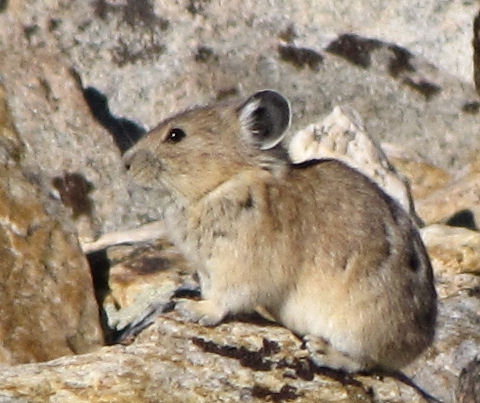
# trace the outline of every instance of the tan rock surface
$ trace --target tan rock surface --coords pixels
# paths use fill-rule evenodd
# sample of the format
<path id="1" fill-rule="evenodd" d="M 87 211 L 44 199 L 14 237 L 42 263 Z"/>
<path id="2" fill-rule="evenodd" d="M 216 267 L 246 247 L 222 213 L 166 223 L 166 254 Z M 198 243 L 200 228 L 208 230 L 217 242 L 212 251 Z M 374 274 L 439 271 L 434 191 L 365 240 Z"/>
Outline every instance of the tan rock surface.
<path id="1" fill-rule="evenodd" d="M 0 14 L 0 27 L 9 26 L 8 30 L 0 29 L 0 74 L 9 95 L 9 103 L 15 124 L 25 148 L 20 162 L 27 175 L 35 178 L 44 193 L 62 199 L 74 218 L 80 238 L 84 240 L 91 240 L 97 237 L 103 226 L 121 226 L 126 206 L 121 202 L 128 199 L 125 182 L 122 178 L 123 171 L 118 163 L 119 152 L 108 132 L 95 121 L 84 98 L 81 85 L 70 60 L 55 43 L 54 18 L 49 13 L 54 14 L 54 3 L 45 3 L 42 12 L 49 14 L 30 18 L 26 16 L 29 5 L 20 2 L 9 2 L 6 12 Z M 5 44 L 16 43 L 11 49 Z M 112 203 L 117 207 L 112 210 Z"/>
<path id="2" fill-rule="evenodd" d="M 150 244 L 131 246 L 124 246 L 112 247 L 108 249 L 108 257 L 111 263 L 108 280 L 110 291 L 104 303 L 104 308 L 108 315 L 109 325 L 117 329 L 121 329 L 133 322 L 144 314 L 155 304 L 167 304 L 179 288 L 185 285 L 185 282 L 190 282 L 192 288 L 198 288 L 198 284 L 190 279 L 193 271 L 182 256 L 166 240 L 159 240 Z"/>
<path id="3" fill-rule="evenodd" d="M 388 158 L 398 172 L 408 179 L 414 200 L 419 200 L 427 197 L 434 192 L 442 188 L 450 182 L 453 176 L 444 170 L 424 161 L 404 158 Z M 422 214 L 426 216 L 426 211 L 422 210 Z"/>
<path id="4" fill-rule="evenodd" d="M 230 322 L 211 329 L 179 321 L 175 314 L 168 314 L 159 319 L 152 327 L 142 333 L 132 345 L 105 347 L 96 353 L 63 358 L 47 363 L 3 368 L 0 380 L 0 398 L 23 398 L 30 402 L 191 402 L 284 401 L 307 402 L 321 401 L 338 402 L 426 402 L 413 389 L 389 377 L 382 379 L 364 376 L 350 377 L 313 367 L 301 346 L 301 342 L 286 329 L 266 323 Z"/>
<path id="5" fill-rule="evenodd" d="M 460 227 L 453 227 L 438 224 L 428 226 L 422 230 L 422 238 L 428 249 L 432 262 L 437 269 L 435 273 L 439 274 L 443 271 L 451 275 L 463 274 L 466 273 L 480 275 L 480 232 Z"/>
<path id="6" fill-rule="evenodd" d="M 0 180 L 0 341 L 0 362 L 7 364 L 48 360 L 64 355 L 89 351 L 102 345 L 102 337 L 90 273 L 86 260 L 79 248 L 77 239 L 71 228 L 48 214 L 40 192 L 21 172 L 16 164 L 23 150 L 11 124 L 3 88 L 0 87 Z"/>
<path id="7" fill-rule="evenodd" d="M 480 172 L 471 172 L 453 181 L 423 198 L 418 199 L 415 203 L 418 214 L 428 223 L 433 223 L 440 222 L 449 218 L 456 213 L 463 210 L 470 210 L 476 219 L 477 224 L 480 222 Z"/>

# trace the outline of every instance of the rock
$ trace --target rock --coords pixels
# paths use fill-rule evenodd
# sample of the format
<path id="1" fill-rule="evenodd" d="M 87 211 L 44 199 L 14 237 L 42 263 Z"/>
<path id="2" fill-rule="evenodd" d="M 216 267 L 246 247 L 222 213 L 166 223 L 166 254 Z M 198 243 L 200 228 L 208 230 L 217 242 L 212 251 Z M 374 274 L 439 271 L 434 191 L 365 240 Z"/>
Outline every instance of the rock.
<path id="1" fill-rule="evenodd" d="M 178 401 L 236 401 L 242 398 L 251 401 L 292 399 L 302 402 L 321 400 L 336 401 L 357 401 L 422 402 L 426 400 L 415 390 L 394 378 L 356 375 L 352 377 L 314 367 L 300 341 L 285 328 L 257 317 L 235 318 L 211 329 L 183 321 L 175 311 L 159 316 L 152 326 L 142 331 L 131 345 L 105 347 L 95 353 L 63 358 L 45 364 L 25 365 L 2 369 L 0 380 L 0 397 L 15 398 L 25 396 L 31 401 L 41 401 L 48 398 L 94 401 L 102 398 L 112 401 L 143 401 L 147 400 Z M 450 401 L 462 369 L 473 359 L 480 349 L 480 339 L 478 335 L 480 300 L 475 283 L 464 281 L 462 287 L 449 294 L 441 294 L 437 334 L 435 344 L 405 371 L 417 385 L 446 402 Z M 108 249 L 108 256 L 112 264 L 110 282 L 113 294 L 106 299 L 106 304 L 112 304 L 114 294 L 119 330 L 148 307 L 147 294 L 151 297 L 149 303 L 170 301 L 178 289 L 192 289 L 191 269 L 162 240 L 152 245 L 143 243 L 136 246 L 116 246 Z M 431 226 L 421 231 L 431 256 L 437 279 L 443 274 L 445 282 L 459 276 L 477 277 L 464 272 L 463 267 L 454 267 L 456 260 L 448 261 L 435 258 L 435 241 L 445 239 L 445 248 L 468 244 L 476 245 L 477 232 L 443 226 Z"/>
<path id="2" fill-rule="evenodd" d="M 415 204 L 418 214 L 428 223 L 436 223 L 446 221 L 452 216 L 461 211 L 469 210 L 473 216 L 475 227 L 480 221 L 480 171 L 472 171 L 450 182 L 446 185 L 442 187 L 422 198 L 416 200 Z"/>
<path id="3" fill-rule="evenodd" d="M 183 322 L 173 313 L 165 315 L 137 338 L 133 344 L 105 347 L 94 353 L 61 358 L 48 363 L 24 365 L 3 368 L 0 380 L 0 399 L 20 399 L 25 398 L 29 401 L 61 401 L 78 402 L 85 401 L 140 402 L 148 401 L 179 402 L 293 401 L 298 402 L 326 401 L 337 402 L 353 401 L 372 402 L 427 402 L 414 389 L 391 377 L 349 376 L 313 366 L 301 345 L 301 341 L 285 328 L 261 321 L 235 321 L 211 328 Z"/>
<path id="4" fill-rule="evenodd" d="M 438 274 L 443 271 L 451 275 L 467 273 L 476 275 L 480 275 L 480 233 L 465 228 L 442 225 L 429 225 L 421 231 L 423 241 L 428 249 L 431 259 L 438 263 L 436 273 Z"/>
<path id="5" fill-rule="evenodd" d="M 470 153 L 477 122 L 471 113 L 460 112 L 466 103 L 477 99 L 473 84 L 469 86 L 440 71 L 413 53 L 392 43 L 375 40 L 373 46 L 362 46 L 372 40 L 358 35 L 346 43 L 334 32 L 324 28 L 332 26 L 325 21 L 325 5 L 313 8 L 306 2 L 284 3 L 280 14 L 265 2 L 259 4 L 253 9 L 242 3 L 231 3 L 220 8 L 212 3 L 205 3 L 198 12 L 188 12 L 186 4 L 156 5 L 141 17 L 127 4 L 115 7 L 113 3 L 104 2 L 104 12 L 79 8 L 67 23 L 58 27 L 61 46 L 67 51 L 84 81 L 107 95 L 114 111 L 122 116 L 129 116 L 151 128 L 165 117 L 193 105 L 232 95 L 245 95 L 261 88 L 275 88 L 286 94 L 292 101 L 294 115 L 292 132 L 307 125 L 332 108 L 332 104 L 351 104 L 367 122 L 367 130 L 379 141 L 387 140 L 407 144 L 410 148 L 423 150 L 432 162 L 443 167 L 459 166 L 460 153 Z M 358 49 L 364 63 L 355 63 L 356 57 L 342 57 L 350 48 Z M 313 69 L 303 60 L 307 48 L 316 55 Z M 465 132 L 461 140 L 450 133 L 452 127 L 461 127 Z M 111 74 L 112 68 L 105 60 L 116 62 L 115 74 Z M 294 23 L 294 35 L 283 34 Z M 207 47 L 209 56 L 197 57 Z M 90 21 L 79 31 L 80 21 Z M 324 51 L 335 45 L 338 52 Z M 118 36 L 108 34 L 114 28 Z M 135 23 L 128 15 L 136 15 Z M 346 28 L 337 27 L 340 34 Z M 172 62 L 179 67 L 172 70 Z M 284 55 L 288 45 L 288 56 Z"/>
<path id="6" fill-rule="evenodd" d="M 185 288 L 185 284 L 190 284 L 189 289 L 198 289 L 198 284 L 191 279 L 193 270 L 179 253 L 167 242 L 161 239 L 150 244 L 138 245 L 136 247 L 128 246 L 113 247 L 108 249 L 108 257 L 111 265 L 108 280 L 110 292 L 104 303 L 104 308 L 108 315 L 109 325 L 119 331 L 140 318 L 154 306 L 167 305 L 178 289 Z"/>
<path id="7" fill-rule="evenodd" d="M 421 159 L 396 157 L 385 150 L 388 158 L 391 163 L 401 175 L 408 179 L 408 181 L 414 200 L 420 200 L 427 197 L 436 191 L 444 187 L 451 182 L 453 176 L 444 170 L 426 162 Z M 426 211 L 422 210 L 422 214 L 426 215 Z M 426 220 L 426 217 L 421 217 L 425 220 Z M 381 148 L 384 148 L 383 143 Z"/>
<path id="8" fill-rule="evenodd" d="M 480 299 L 475 287 L 470 288 L 466 282 L 464 289 L 456 294 L 447 298 L 440 297 L 435 342 L 415 363 L 404 370 L 417 384 L 424 385 L 436 397 L 446 402 L 453 402 L 455 391 L 462 369 L 467 365 L 477 356 L 480 349 L 480 336 L 478 331 L 480 324 L 480 319 L 478 313 L 480 309 Z"/>
<path id="9" fill-rule="evenodd" d="M 478 229 L 477 225 L 480 221 L 480 160 L 477 148 L 465 162 L 463 168 L 454 175 L 449 174 L 443 170 L 417 158 L 398 158 L 394 156 L 391 160 L 398 170 L 404 174 L 410 181 L 415 199 L 415 205 L 418 213 L 426 223 L 446 223 L 463 226 L 473 229 Z"/>
<path id="10" fill-rule="evenodd" d="M 456 401 L 459 403 L 480 403 L 480 360 L 477 358 L 467 365 L 462 371 L 460 375 L 459 383 L 456 392 Z"/>
<path id="11" fill-rule="evenodd" d="M 47 7 L 37 17 L 49 26 L 44 28 L 48 33 L 46 37 L 38 37 L 42 29 L 36 22 L 25 15 L 27 4 L 9 2 L 9 6 L 0 16 L 0 27 L 10 27 L 7 31 L 0 29 L 1 41 L 13 41 L 17 44 L 10 49 L 0 44 L 0 76 L 9 95 L 9 102 L 17 130 L 25 146 L 20 163 L 25 173 L 39 184 L 44 194 L 61 199 L 71 212 L 81 239 L 87 241 L 95 239 L 103 230 L 116 228 L 129 221 L 125 217 L 129 199 L 123 171 L 118 163 L 120 154 L 108 132 L 94 119 L 85 100 L 81 83 L 68 58 L 58 46 L 54 36 L 55 18 L 48 18 L 43 12 L 55 12 Z M 112 203 L 116 206 L 113 210 Z"/>
<path id="12" fill-rule="evenodd" d="M 455 1 L 440 3 L 434 0 L 424 0 L 421 4 L 406 0 L 395 2 L 386 7 L 382 2 L 368 2 L 368 8 L 363 0 L 355 0 L 341 4 L 332 4 L 324 1 L 317 5 L 316 13 L 309 12 L 317 25 L 329 26 L 333 32 L 354 32 L 366 37 L 373 37 L 396 43 L 403 47 L 410 49 L 413 53 L 422 55 L 436 65 L 460 78 L 465 82 L 472 81 L 472 48 L 471 44 L 473 19 L 478 9 L 478 3 L 474 1 Z"/>
<path id="13" fill-rule="evenodd" d="M 436 286 L 437 292 L 441 298 L 445 299 L 456 295 L 460 292 L 468 290 L 472 292 L 478 287 L 480 287 L 480 233 L 478 232 L 459 227 L 451 227 L 446 225 L 434 224 L 421 229 L 421 233 L 422 239 L 428 251 L 434 270 L 436 281 Z"/>
<path id="14" fill-rule="evenodd" d="M 427 385 L 437 398 L 447 402 L 454 401 L 454 392 L 459 379 L 461 384 L 472 383 L 464 380 L 465 376 L 461 377 L 462 370 L 477 356 L 480 349 L 480 314 L 480 278 L 478 274 L 478 262 L 480 262 L 480 235 L 477 231 L 473 231 L 463 228 L 457 228 L 436 224 L 421 229 L 421 235 L 429 253 L 434 271 L 439 301 L 439 308 L 435 340 L 432 346 L 415 362 L 406 369 L 406 373 L 418 384 Z"/>
<path id="15" fill-rule="evenodd" d="M 18 163 L 24 149 L 15 132 L 7 106 L 4 88 L 0 86 L 0 285 L 0 336 L 2 341 L 0 351 L 0 363 L 13 365 L 20 363 L 49 360 L 65 355 L 87 352 L 99 347 L 102 343 L 102 336 L 89 266 L 79 247 L 72 223 L 60 221 L 61 213 L 54 217 L 47 212 L 47 205 L 54 210 L 56 201 L 45 202 L 37 187 L 28 181 L 19 168 Z"/>
<path id="16" fill-rule="evenodd" d="M 380 186 L 383 190 L 395 200 L 413 217 L 417 219 L 408 182 L 392 166 L 381 148 L 366 132 L 357 112 L 348 108 L 336 106 L 328 116 L 317 123 L 311 124 L 293 135 L 289 144 L 289 155 L 293 162 L 298 163 L 314 159 L 337 159 L 367 176 Z"/>

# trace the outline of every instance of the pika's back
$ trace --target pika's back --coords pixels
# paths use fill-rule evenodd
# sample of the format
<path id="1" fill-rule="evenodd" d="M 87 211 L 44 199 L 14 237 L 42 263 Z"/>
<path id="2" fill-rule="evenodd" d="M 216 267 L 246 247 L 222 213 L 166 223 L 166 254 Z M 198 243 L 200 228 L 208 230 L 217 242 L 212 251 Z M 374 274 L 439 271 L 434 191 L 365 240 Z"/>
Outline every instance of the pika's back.
<path id="1" fill-rule="evenodd" d="M 410 217 L 400 206 L 369 179 L 355 170 L 336 160 L 316 160 L 300 164 L 289 165 L 284 171 L 284 175 L 267 185 L 268 214 L 278 220 L 277 227 L 284 227 L 291 237 L 303 240 L 303 253 L 318 258 L 322 253 L 329 256 L 329 263 L 337 270 L 345 268 L 351 254 L 362 254 L 366 270 L 373 270 L 390 259 L 401 259 L 401 255 L 411 255 L 412 240 L 417 231 Z M 419 262 L 411 260 L 411 271 L 417 270 Z M 429 270 L 428 260 L 424 260 L 426 270 Z"/>
<path id="2" fill-rule="evenodd" d="M 287 282 L 285 288 L 294 287 L 270 305 L 264 302 L 270 312 L 284 325 L 300 334 L 321 335 L 339 350 L 354 356 L 366 367 L 378 365 L 395 368 L 405 365 L 418 355 L 433 340 L 436 318 L 436 294 L 433 282 L 433 274 L 429 259 L 415 225 L 409 215 L 374 183 L 355 170 L 336 160 L 320 160 L 291 166 L 284 177 L 267 186 L 268 215 L 273 222 L 268 229 L 271 241 L 263 239 L 261 253 L 282 248 L 281 256 L 276 262 L 272 257 L 276 254 L 267 252 L 266 266 L 273 261 L 277 267 L 283 265 L 285 276 L 270 267 L 270 272 Z"/>

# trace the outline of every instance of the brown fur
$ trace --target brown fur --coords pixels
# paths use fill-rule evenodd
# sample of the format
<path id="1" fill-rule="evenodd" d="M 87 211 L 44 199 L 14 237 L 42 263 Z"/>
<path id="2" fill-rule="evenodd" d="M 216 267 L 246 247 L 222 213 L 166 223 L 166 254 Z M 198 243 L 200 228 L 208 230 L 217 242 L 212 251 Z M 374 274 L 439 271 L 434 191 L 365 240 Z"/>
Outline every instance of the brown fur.
<path id="1" fill-rule="evenodd" d="M 252 111 L 270 102 L 271 92 L 263 97 L 260 92 L 241 105 L 233 104 L 194 109 L 163 122 L 124 156 L 133 177 L 142 184 L 169 193 L 169 200 L 165 209 L 165 224 L 170 238 L 200 273 L 203 302 L 185 301 L 178 306 L 190 319 L 209 325 L 217 324 L 228 314 L 252 311 L 260 305 L 281 323 L 298 334 L 314 336 L 327 342 L 333 351 L 321 359 L 321 364 L 354 370 L 379 366 L 397 369 L 414 359 L 433 340 L 436 312 L 436 297 L 430 263 L 416 228 L 402 208 L 366 177 L 338 161 L 326 160 L 293 165 L 283 156 L 278 147 L 262 150 L 256 127 Z M 171 128 L 181 128 L 187 135 L 175 144 L 167 140 Z M 275 107 L 266 119 L 277 119 Z M 289 115 L 289 109 L 284 107 L 281 113 Z M 284 128 L 274 135 L 283 136 Z"/>

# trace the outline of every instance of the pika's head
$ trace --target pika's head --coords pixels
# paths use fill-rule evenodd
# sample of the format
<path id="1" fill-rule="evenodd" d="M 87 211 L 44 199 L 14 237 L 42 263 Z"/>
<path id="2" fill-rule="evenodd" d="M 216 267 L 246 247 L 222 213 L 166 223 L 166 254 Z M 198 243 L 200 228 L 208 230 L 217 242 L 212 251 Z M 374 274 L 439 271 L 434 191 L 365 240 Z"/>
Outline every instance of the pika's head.
<path id="1" fill-rule="evenodd" d="M 281 142 L 290 123 L 290 103 L 276 91 L 266 90 L 254 94 L 242 103 L 218 105 L 193 109 L 167 119 L 150 132 L 125 154 L 124 159 L 125 165 L 136 182 L 146 187 L 160 189 L 175 196 L 193 200 L 197 200 L 237 174 L 248 169 L 271 169 L 277 164 L 281 164 L 277 145 Z"/>

